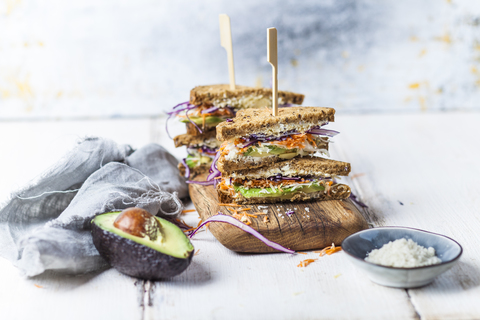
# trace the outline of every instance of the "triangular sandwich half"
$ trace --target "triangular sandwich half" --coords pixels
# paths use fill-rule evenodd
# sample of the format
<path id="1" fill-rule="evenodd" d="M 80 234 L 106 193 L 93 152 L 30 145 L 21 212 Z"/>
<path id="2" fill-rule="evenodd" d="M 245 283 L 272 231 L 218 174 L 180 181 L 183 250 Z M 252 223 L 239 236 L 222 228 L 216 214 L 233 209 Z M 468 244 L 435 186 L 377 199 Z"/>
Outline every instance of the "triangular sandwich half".
<path id="1" fill-rule="evenodd" d="M 220 155 L 216 165 L 221 172 L 227 172 L 269 166 L 277 162 L 299 157 L 308 157 L 324 155 L 328 155 L 328 148 L 329 138 L 339 133 L 332 130 L 324 129 L 323 126 L 333 121 L 335 112 L 334 108 L 312 107 L 291 107 L 279 109 L 279 115 L 274 117 L 270 109 L 251 109 L 238 111 L 237 117 L 228 122 L 221 123 L 217 127 L 217 139 L 224 142 L 220 148 Z"/>
<path id="2" fill-rule="evenodd" d="M 249 170 L 241 170 L 222 175 L 219 179 L 216 187 L 220 203 L 256 204 L 261 203 L 293 202 L 313 200 L 335 200 L 349 198 L 351 191 L 349 186 L 338 182 L 339 176 L 347 176 L 350 171 L 350 163 L 332 160 L 316 157 L 318 158 L 298 158 L 276 163 L 270 166 Z"/>

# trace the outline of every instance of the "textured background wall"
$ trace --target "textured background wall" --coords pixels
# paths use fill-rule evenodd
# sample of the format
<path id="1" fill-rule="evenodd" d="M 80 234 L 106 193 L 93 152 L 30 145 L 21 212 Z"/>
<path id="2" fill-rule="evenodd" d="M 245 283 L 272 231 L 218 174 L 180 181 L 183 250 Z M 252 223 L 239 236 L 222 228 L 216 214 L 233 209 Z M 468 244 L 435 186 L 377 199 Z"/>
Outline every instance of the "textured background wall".
<path id="1" fill-rule="evenodd" d="M 25 118 L 58 118 L 110 116 L 155 115 L 188 98 L 189 91 L 194 85 L 228 82 L 225 50 L 219 45 L 218 13 L 227 13 L 231 16 L 237 80 L 239 84 L 269 86 L 271 69 L 266 60 L 266 28 L 275 26 L 279 33 L 279 88 L 306 93 L 306 105 L 334 106 L 341 112 L 427 111 L 451 109 L 480 109 L 480 1 L 476 0 L 333 1 L 263 1 L 253 0 L 229 1 L 105 0 L 101 1 L 85 0 L 0 0 L 0 119 Z"/>

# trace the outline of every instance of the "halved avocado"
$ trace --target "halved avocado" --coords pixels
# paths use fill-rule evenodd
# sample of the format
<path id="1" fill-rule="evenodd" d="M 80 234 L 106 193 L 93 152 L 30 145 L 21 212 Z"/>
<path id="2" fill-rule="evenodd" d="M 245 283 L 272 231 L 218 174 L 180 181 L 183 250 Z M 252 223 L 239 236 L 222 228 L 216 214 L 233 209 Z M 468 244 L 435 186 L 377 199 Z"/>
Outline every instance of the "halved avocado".
<path id="1" fill-rule="evenodd" d="M 124 274 L 147 280 L 157 280 L 172 277 L 181 273 L 189 266 L 193 256 L 194 248 L 187 236 L 174 224 L 164 219 L 152 215 L 142 208 L 130 208 L 119 212 L 110 212 L 96 216 L 92 221 L 92 234 L 94 244 L 102 257 L 112 266 Z"/>

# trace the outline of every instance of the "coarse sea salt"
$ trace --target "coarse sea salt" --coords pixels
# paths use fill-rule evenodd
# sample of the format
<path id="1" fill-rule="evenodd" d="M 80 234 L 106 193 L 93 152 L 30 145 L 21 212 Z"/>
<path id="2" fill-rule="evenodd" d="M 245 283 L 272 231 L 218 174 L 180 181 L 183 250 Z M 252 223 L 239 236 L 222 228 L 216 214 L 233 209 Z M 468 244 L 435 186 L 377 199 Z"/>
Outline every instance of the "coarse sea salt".
<path id="1" fill-rule="evenodd" d="M 418 244 L 411 239 L 402 238 L 386 244 L 379 249 L 375 249 L 368 253 L 365 261 L 376 264 L 393 267 L 404 268 L 409 268 L 432 265 L 441 263 L 441 260 L 435 254 L 435 249 L 432 247 L 426 248 Z"/>

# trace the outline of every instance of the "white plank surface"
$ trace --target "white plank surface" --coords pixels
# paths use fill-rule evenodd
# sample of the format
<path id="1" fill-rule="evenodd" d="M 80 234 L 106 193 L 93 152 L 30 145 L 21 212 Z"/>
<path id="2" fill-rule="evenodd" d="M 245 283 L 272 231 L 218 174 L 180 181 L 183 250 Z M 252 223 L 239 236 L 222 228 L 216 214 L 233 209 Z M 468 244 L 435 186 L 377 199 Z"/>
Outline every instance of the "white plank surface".
<path id="1" fill-rule="evenodd" d="M 333 157 L 352 162 L 352 175 L 361 174 L 352 180 L 352 186 L 370 207 L 370 222 L 376 225 L 396 225 L 416 227 L 448 235 L 463 244 L 464 253 L 459 265 L 436 279 L 434 283 L 424 288 L 407 291 L 382 287 L 372 283 L 345 259 L 344 252 L 324 257 L 305 268 L 295 267 L 301 259 L 316 257 L 313 253 L 292 256 L 285 254 L 251 255 L 233 253 L 221 246 L 210 233 L 201 232 L 192 240 L 198 253 L 185 273 L 175 278 L 153 283 L 138 282 L 112 269 L 87 276 L 68 277 L 49 274 L 31 279 L 22 279 L 8 261 L 0 258 L 0 318 L 5 319 L 192 319 L 415 319 L 418 315 L 423 319 L 480 319 L 480 284 L 479 237 L 476 230 L 480 230 L 478 214 L 480 207 L 478 179 L 480 171 L 480 149 L 478 145 L 480 114 L 474 113 L 420 115 L 340 115 L 330 127 L 343 133 L 335 138 Z M 4 156 L 0 158 L 0 201 L 12 190 L 40 172 L 69 149 L 78 138 L 87 135 L 100 135 L 139 147 L 149 142 L 160 142 L 179 157 L 184 153 L 182 149 L 173 150 L 173 143 L 165 136 L 163 120 L 136 120 L 0 123 L 0 146 Z M 198 220 L 196 213 L 186 215 L 187 223 L 194 225 Z M 174 123 L 172 132 L 181 132 L 182 128 Z"/>
<path id="2" fill-rule="evenodd" d="M 478 246 L 480 225 L 479 213 L 480 209 L 480 150 L 479 146 L 480 130 L 480 113 L 449 113 L 447 114 L 339 116 L 334 126 L 342 132 L 336 140 L 335 147 L 340 147 L 346 161 L 352 161 L 352 174 L 365 173 L 356 179 L 365 201 L 378 218 L 378 225 L 389 225 L 414 227 L 446 235 L 458 241 L 464 247 L 464 253 L 458 265 L 436 279 L 433 284 L 419 289 L 409 290 L 414 306 L 423 319 L 480 319 L 480 310 L 478 303 L 480 299 L 480 250 Z"/>
<path id="3" fill-rule="evenodd" d="M 50 319 L 55 320 L 74 319 L 143 319 L 143 282 L 123 275 L 112 269 L 105 271 L 76 277 L 46 274 L 29 279 L 22 278 L 18 272 L 7 260 L 0 258 L 0 319 Z M 113 139 L 119 143 L 127 143 L 138 148 L 150 141 L 150 119 L 133 120 L 42 122 L 1 122 L 0 127 L 0 148 L 2 155 L 0 162 L 0 202 L 4 200 L 9 193 L 43 171 L 74 146 L 75 142 L 85 136 L 93 136 L 97 135 Z"/>
<path id="4" fill-rule="evenodd" d="M 298 263 L 305 258 L 318 258 L 318 254 L 311 253 L 307 255 L 271 254 L 239 254 L 232 252 L 220 245 L 210 233 L 202 232 L 192 241 L 199 253 L 194 258 L 191 267 L 183 274 L 169 281 L 157 282 L 153 285 L 151 293 L 154 303 L 150 311 L 151 317 L 146 319 L 334 319 L 351 319 L 364 317 L 370 319 L 415 319 L 415 313 L 404 290 L 397 290 L 378 286 L 372 283 L 349 263 L 343 253 L 323 257 L 305 268 L 297 268 Z M 381 305 L 380 309 L 372 309 L 373 305 Z"/>

